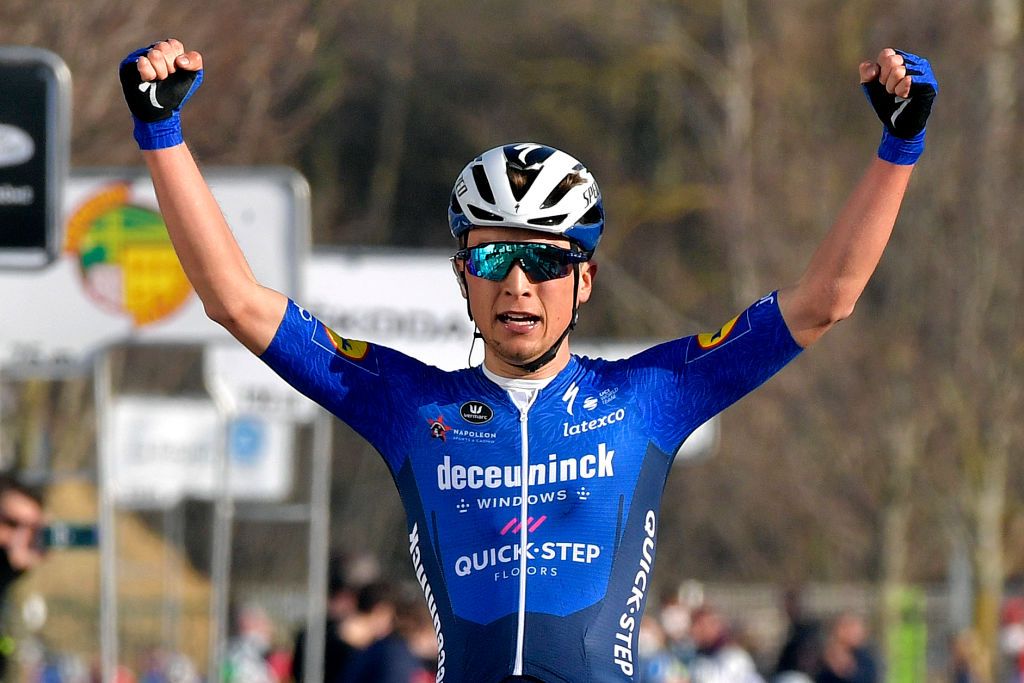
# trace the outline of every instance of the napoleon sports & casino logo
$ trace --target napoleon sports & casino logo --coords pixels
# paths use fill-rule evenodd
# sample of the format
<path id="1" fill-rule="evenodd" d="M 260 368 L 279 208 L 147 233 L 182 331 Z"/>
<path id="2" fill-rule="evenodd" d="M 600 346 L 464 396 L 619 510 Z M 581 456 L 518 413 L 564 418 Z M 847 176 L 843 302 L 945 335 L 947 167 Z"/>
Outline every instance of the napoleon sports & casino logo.
<path id="1" fill-rule="evenodd" d="M 190 297 L 193 291 L 172 248 L 162 217 L 157 211 L 131 204 L 131 189 L 127 183 L 116 183 L 94 192 L 78 207 L 68 220 L 64 251 L 76 260 L 84 288 L 90 297 L 106 310 L 130 317 L 135 326 L 140 327 L 162 320 L 177 311 Z"/>

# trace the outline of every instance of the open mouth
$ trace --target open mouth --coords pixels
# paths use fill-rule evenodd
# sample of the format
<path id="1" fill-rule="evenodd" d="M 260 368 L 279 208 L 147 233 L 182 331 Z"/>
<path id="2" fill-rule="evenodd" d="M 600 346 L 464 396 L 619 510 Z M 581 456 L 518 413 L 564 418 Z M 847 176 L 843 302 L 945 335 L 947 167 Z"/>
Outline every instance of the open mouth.
<path id="1" fill-rule="evenodd" d="M 532 314 L 521 312 L 505 312 L 497 315 L 497 320 L 509 329 L 519 331 L 529 331 L 542 321 L 540 317 Z"/>

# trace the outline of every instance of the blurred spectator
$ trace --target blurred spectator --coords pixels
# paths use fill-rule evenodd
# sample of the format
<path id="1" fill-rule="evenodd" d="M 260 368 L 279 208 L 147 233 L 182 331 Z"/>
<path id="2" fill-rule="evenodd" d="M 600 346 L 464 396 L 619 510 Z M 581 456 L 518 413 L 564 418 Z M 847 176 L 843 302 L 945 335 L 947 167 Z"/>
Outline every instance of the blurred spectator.
<path id="1" fill-rule="evenodd" d="M 697 603 L 692 605 L 689 600 L 685 599 L 686 587 L 682 587 L 678 590 L 670 592 L 662 596 L 661 605 L 658 611 L 658 620 L 665 636 L 667 649 L 672 653 L 674 657 L 685 665 L 692 661 L 695 656 L 694 645 L 690 637 L 691 611 L 704 601 L 702 593 L 698 596 L 689 596 Z M 689 592 L 693 592 L 691 585 Z"/>
<path id="2" fill-rule="evenodd" d="M 1024 597 L 1017 596 L 1008 598 L 1003 605 L 1001 620 L 1001 628 L 999 638 L 1001 651 L 1006 658 L 1004 667 L 1010 675 L 1008 680 L 1017 683 L 1024 680 Z"/>
<path id="3" fill-rule="evenodd" d="M 325 630 L 325 638 L 323 672 L 323 683 L 334 683 L 355 651 L 354 647 L 343 639 L 341 633 L 343 625 L 356 610 L 356 593 L 347 575 L 347 568 L 342 557 L 335 554 L 330 560 L 328 572 L 327 618 Z M 304 683 L 305 649 L 306 632 L 303 628 L 296 636 L 292 659 L 292 675 L 296 683 Z"/>
<path id="4" fill-rule="evenodd" d="M 154 648 L 143 655 L 140 670 L 139 683 L 199 683 L 200 677 L 192 661 L 185 654 L 168 652 L 161 648 Z"/>
<path id="5" fill-rule="evenodd" d="M 952 639 L 950 651 L 951 655 L 950 670 L 950 677 L 951 683 L 981 683 L 982 680 L 987 680 L 982 676 L 984 668 L 982 651 L 977 635 L 973 630 L 967 630 L 959 633 Z"/>
<path id="6" fill-rule="evenodd" d="M 381 618 L 377 623 L 382 627 L 386 623 L 383 618 L 386 612 L 385 601 L 391 600 L 391 627 L 364 650 L 355 655 L 337 683 L 428 683 L 434 679 L 417 648 L 423 650 L 423 634 L 428 633 L 436 656 L 436 644 L 433 627 L 418 590 L 395 590 L 383 585 L 373 594 L 377 600 L 375 609 Z"/>
<path id="7" fill-rule="evenodd" d="M 815 679 L 816 683 L 877 683 L 878 679 L 877 664 L 867 644 L 867 628 L 863 619 L 854 613 L 842 613 L 834 620 L 824 646 L 821 669 Z"/>
<path id="8" fill-rule="evenodd" d="M 43 530 L 43 499 L 41 491 L 26 485 L 12 475 L 0 475 L 0 610 L 4 609 L 6 595 L 12 583 L 26 572 L 35 567 L 43 559 L 43 547 L 41 541 L 41 534 Z M 4 677 L 7 667 L 7 659 L 15 648 L 15 642 L 4 628 L 0 637 L 0 680 Z"/>
<path id="9" fill-rule="evenodd" d="M 273 637 L 273 624 L 263 608 L 255 604 L 247 604 L 238 609 L 234 615 L 234 635 L 228 643 L 227 656 L 223 681 L 230 683 L 279 683 L 279 679 L 269 665 L 268 661 Z"/>
<path id="10" fill-rule="evenodd" d="M 395 609 L 395 589 L 392 584 L 382 581 L 377 581 L 363 587 L 358 591 L 356 610 L 341 626 L 341 638 L 357 650 L 364 650 L 378 640 L 389 634 L 394 627 Z"/>
<path id="11" fill-rule="evenodd" d="M 758 674 L 752 658 L 746 651 L 732 640 L 723 617 L 717 610 L 705 605 L 693 611 L 690 631 L 696 650 L 696 655 L 690 669 L 691 683 L 764 683 L 764 679 Z"/>
<path id="12" fill-rule="evenodd" d="M 781 676 L 788 673 L 802 673 L 809 676 L 816 674 L 821 656 L 822 645 L 821 640 L 821 626 L 817 621 L 806 618 L 803 613 L 801 590 L 789 587 L 783 594 L 783 609 L 789 623 L 787 638 L 780 652 L 773 681 L 787 680 Z"/>
<path id="13" fill-rule="evenodd" d="M 649 613 L 642 618 L 638 639 L 638 648 L 640 659 L 640 683 L 689 683 L 689 676 L 685 666 L 672 650 L 665 631 L 657 618 Z"/>

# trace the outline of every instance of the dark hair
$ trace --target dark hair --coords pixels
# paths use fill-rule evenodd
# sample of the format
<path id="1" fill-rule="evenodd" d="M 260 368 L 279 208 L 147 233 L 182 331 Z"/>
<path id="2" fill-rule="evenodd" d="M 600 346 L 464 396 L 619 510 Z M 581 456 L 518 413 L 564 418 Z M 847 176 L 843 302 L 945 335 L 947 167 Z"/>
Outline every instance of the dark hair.
<path id="1" fill-rule="evenodd" d="M 0 473 L 0 497 L 9 492 L 14 492 L 24 496 L 32 500 L 42 508 L 44 504 L 44 496 L 42 487 L 28 484 L 19 478 L 16 474 L 7 472 L 8 473 Z"/>
<path id="2" fill-rule="evenodd" d="M 514 193 L 518 196 L 524 195 L 528 186 L 537 175 L 536 171 L 531 172 L 508 164 L 506 170 L 509 181 Z M 553 191 L 553 195 L 556 191 L 559 197 L 564 196 L 569 190 L 578 185 L 586 183 L 586 180 L 578 173 L 573 172 L 567 175 L 563 178 Z"/>
<path id="3" fill-rule="evenodd" d="M 328 597 L 332 597 L 352 590 L 352 586 L 347 574 L 346 559 L 342 554 L 336 552 L 331 554 L 328 560 Z"/>
<path id="4" fill-rule="evenodd" d="M 396 600 L 396 590 L 394 585 L 385 581 L 377 581 L 364 586 L 359 590 L 357 598 L 357 611 L 363 614 L 368 614 L 381 604 L 394 604 Z"/>

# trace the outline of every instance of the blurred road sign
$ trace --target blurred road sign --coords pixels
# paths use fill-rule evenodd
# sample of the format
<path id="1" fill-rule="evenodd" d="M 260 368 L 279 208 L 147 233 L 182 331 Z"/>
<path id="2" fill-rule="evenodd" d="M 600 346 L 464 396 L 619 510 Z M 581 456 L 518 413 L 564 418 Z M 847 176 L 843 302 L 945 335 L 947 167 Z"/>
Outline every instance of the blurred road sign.
<path id="1" fill-rule="evenodd" d="M 209 320 L 181 269 L 168 238 L 151 183 L 143 168 L 75 171 L 66 191 L 66 235 L 59 258 L 47 268 L 30 271 L 0 271 L 0 291 L 5 302 L 0 337 L 0 363 L 15 364 L 21 368 L 81 359 L 104 345 L 128 340 L 190 343 L 231 339 L 223 329 Z M 259 281 L 267 286 L 297 297 L 300 284 L 299 268 L 308 245 L 308 187 L 303 177 L 288 168 L 256 168 L 204 170 L 217 200 Z"/>
<path id="2" fill-rule="evenodd" d="M 58 253 L 63 187 L 67 174 L 70 138 L 70 74 L 62 59 L 50 51 L 29 47 L 0 47 L 0 267 L 40 267 L 51 261 Z"/>
<path id="3" fill-rule="evenodd" d="M 233 341 L 207 345 L 204 350 L 204 372 L 208 389 L 228 415 L 259 414 L 269 417 L 307 422 L 312 420 L 316 413 L 317 407 L 315 403 L 290 386 L 257 357 L 240 344 Z"/>
<path id="4" fill-rule="evenodd" d="M 127 396 L 114 399 L 110 408 L 112 471 L 112 489 L 117 505 L 140 508 L 165 508 L 174 506 L 185 497 L 210 499 L 220 495 L 222 483 L 219 454 L 228 446 L 230 492 L 233 497 L 245 499 L 278 500 L 290 491 L 292 479 L 293 432 L 289 424 L 252 415 L 237 417 L 225 424 L 211 400 Z"/>

